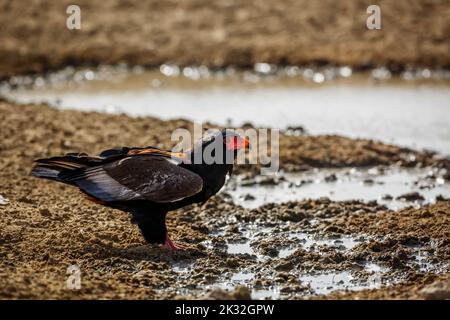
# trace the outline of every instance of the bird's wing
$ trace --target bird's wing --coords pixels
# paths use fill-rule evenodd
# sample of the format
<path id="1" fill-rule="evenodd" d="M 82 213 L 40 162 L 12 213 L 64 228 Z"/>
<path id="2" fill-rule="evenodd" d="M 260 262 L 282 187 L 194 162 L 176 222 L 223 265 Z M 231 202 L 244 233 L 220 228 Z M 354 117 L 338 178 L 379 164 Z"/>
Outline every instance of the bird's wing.
<path id="1" fill-rule="evenodd" d="M 177 165 L 179 162 L 167 157 L 157 156 L 150 154 L 145 154 L 141 155 L 135 155 L 126 157 L 122 159 L 91 168 L 81 169 L 63 178 L 75 184 L 86 193 L 105 202 L 116 201 L 143 200 L 148 200 L 156 202 L 173 202 L 197 194 L 203 187 L 203 181 L 200 176 Z"/>

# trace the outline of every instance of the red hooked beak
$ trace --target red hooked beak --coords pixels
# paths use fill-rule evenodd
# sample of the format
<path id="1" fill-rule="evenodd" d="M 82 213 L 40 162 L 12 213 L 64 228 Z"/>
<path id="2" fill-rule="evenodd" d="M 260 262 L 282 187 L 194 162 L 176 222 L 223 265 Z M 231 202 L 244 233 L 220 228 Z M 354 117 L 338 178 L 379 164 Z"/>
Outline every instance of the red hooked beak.
<path id="1" fill-rule="evenodd" d="M 238 150 L 247 148 L 250 145 L 249 140 L 246 139 L 242 137 L 237 136 L 233 136 L 226 139 L 226 146 L 228 150 Z"/>

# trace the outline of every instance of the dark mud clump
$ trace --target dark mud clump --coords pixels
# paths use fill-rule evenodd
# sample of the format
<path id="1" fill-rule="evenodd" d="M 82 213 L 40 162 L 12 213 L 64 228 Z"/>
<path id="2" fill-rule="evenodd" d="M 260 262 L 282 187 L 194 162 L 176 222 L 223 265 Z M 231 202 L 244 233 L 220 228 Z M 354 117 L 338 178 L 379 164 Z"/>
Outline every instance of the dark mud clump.
<path id="1" fill-rule="evenodd" d="M 426 199 L 419 193 L 417 192 L 410 192 L 412 193 L 408 193 L 398 196 L 396 199 L 400 200 L 409 201 L 409 202 L 414 201 L 422 201 Z"/>

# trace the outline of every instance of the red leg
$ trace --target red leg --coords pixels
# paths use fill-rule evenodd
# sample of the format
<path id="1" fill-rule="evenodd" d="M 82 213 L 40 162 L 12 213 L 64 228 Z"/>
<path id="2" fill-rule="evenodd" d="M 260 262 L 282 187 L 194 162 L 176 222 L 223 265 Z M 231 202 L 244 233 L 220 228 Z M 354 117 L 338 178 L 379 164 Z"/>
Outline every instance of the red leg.
<path id="1" fill-rule="evenodd" d="M 184 250 L 188 249 L 188 247 L 178 243 L 173 242 L 169 237 L 167 234 L 165 242 L 164 247 L 171 251 L 180 250 Z"/>

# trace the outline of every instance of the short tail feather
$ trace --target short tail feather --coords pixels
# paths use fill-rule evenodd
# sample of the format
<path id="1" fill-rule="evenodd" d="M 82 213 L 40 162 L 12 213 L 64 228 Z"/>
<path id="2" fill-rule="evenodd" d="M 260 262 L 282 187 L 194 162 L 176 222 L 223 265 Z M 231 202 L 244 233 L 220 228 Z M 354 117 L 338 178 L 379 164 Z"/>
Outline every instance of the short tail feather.
<path id="1" fill-rule="evenodd" d="M 90 157 L 83 153 L 81 154 L 68 154 L 64 156 L 53 157 L 44 159 L 39 159 L 34 162 L 38 163 L 32 168 L 31 175 L 42 178 L 64 182 L 67 182 L 63 177 L 72 172 L 76 170 L 89 167 L 93 165 L 99 164 L 103 159 L 99 157 Z"/>

